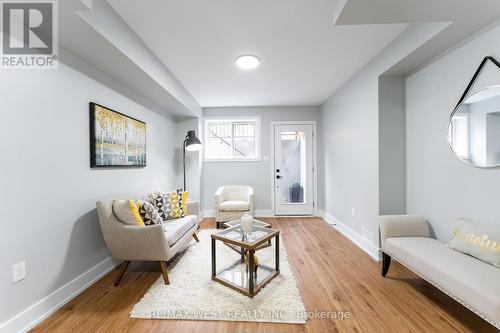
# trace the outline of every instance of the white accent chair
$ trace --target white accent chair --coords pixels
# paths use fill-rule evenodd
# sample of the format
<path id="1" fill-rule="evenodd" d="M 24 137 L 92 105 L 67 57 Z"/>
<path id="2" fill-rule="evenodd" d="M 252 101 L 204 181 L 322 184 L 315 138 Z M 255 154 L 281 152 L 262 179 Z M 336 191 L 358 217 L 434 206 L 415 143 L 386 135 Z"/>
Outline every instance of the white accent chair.
<path id="1" fill-rule="evenodd" d="M 248 213 L 254 217 L 254 192 L 252 187 L 245 185 L 227 185 L 219 188 L 215 194 L 215 218 L 217 225 L 217 229 L 224 222 L 240 219 L 243 214 Z"/>

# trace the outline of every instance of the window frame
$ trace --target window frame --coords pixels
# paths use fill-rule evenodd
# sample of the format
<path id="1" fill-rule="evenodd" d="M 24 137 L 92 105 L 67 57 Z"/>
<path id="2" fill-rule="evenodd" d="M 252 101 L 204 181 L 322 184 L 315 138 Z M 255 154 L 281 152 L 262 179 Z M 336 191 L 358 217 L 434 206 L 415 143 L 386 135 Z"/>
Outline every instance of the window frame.
<path id="1" fill-rule="evenodd" d="M 243 116 L 221 117 L 217 116 L 215 117 L 203 117 L 203 134 L 204 142 L 208 144 L 208 125 L 212 123 L 229 123 L 231 124 L 247 122 L 255 122 L 255 143 L 256 157 L 247 158 L 243 157 L 219 158 L 212 158 L 208 157 L 207 152 L 207 144 L 204 144 L 203 155 L 203 161 L 208 162 L 250 162 L 261 161 L 261 116 Z M 232 133 L 231 139 L 233 143 L 232 149 L 234 155 L 234 133 Z"/>

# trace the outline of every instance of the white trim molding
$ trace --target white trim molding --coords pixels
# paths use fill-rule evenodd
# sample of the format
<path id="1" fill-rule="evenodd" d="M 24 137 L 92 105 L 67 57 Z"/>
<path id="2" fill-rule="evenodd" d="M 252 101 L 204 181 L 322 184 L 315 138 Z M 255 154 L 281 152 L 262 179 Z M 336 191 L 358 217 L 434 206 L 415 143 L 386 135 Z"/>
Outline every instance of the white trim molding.
<path id="1" fill-rule="evenodd" d="M 85 290 L 101 278 L 118 266 L 119 264 L 110 257 L 108 257 L 96 265 L 37 302 L 26 309 L 0 325 L 0 332 L 25 332 L 31 329 L 56 311 L 79 294 Z"/>
<path id="2" fill-rule="evenodd" d="M 320 216 L 329 224 L 365 252 L 373 259 L 379 262 L 382 260 L 381 256 L 381 252 L 379 248 L 364 238 L 358 233 L 350 228 L 346 225 L 342 223 L 337 219 L 335 217 L 324 211 L 318 212 L 318 216 Z"/>

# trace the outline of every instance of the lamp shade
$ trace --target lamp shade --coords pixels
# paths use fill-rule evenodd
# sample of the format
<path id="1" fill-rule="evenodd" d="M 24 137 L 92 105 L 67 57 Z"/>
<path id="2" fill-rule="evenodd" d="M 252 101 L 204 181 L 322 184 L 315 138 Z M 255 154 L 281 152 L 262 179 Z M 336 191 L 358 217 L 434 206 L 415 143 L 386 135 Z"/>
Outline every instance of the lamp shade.
<path id="1" fill-rule="evenodd" d="M 202 147 L 202 145 L 199 139 L 197 138 L 194 130 L 189 130 L 186 137 L 185 149 L 188 151 L 197 151 L 201 149 Z"/>

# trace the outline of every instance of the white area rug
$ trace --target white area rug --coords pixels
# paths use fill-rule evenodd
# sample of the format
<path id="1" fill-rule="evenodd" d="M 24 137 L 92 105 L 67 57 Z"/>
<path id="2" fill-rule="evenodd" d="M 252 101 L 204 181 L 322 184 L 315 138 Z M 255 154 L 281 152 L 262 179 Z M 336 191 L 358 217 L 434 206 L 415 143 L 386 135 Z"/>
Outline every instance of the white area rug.
<path id="1" fill-rule="evenodd" d="M 130 318 L 165 319 L 210 320 L 266 322 L 305 324 L 304 316 L 305 310 L 296 282 L 289 265 L 283 242 L 280 238 L 280 274 L 262 289 L 254 298 L 250 298 L 211 279 L 211 241 L 210 234 L 215 230 L 203 230 L 198 233 L 200 243 L 194 242 L 169 265 L 169 271 L 170 285 L 165 285 L 161 276 L 152 286 L 139 303 L 134 306 L 130 314 Z M 217 241 L 218 245 L 217 250 L 218 269 L 225 267 L 238 258 L 236 253 Z M 260 263 L 273 267 L 274 263 L 274 246 L 256 251 Z"/>

